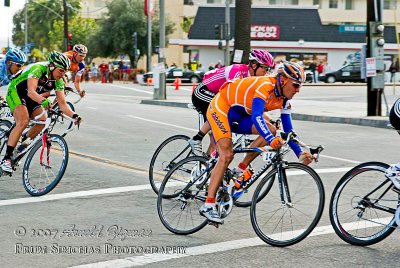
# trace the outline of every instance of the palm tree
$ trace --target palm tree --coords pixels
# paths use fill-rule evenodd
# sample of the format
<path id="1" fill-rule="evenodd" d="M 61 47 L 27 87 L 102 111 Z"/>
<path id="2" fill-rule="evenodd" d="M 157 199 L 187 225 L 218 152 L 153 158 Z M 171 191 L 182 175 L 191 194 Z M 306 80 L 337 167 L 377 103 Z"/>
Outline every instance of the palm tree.
<path id="1" fill-rule="evenodd" d="M 248 63 L 248 59 L 247 55 L 249 54 L 250 50 L 250 35 L 251 13 L 251 8 L 252 0 L 236 0 L 235 17 L 235 38 L 234 49 L 244 50 L 243 51 L 242 63 Z"/>

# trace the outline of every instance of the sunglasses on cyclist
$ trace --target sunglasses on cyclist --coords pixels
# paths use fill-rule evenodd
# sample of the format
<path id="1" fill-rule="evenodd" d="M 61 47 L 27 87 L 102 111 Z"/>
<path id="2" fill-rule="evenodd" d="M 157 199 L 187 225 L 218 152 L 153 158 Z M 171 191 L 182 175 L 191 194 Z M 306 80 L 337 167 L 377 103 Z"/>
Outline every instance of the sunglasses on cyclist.
<path id="1" fill-rule="evenodd" d="M 22 68 L 20 67 L 24 66 L 24 64 L 13 62 L 10 63 L 15 64 L 18 68 Z"/>
<path id="2" fill-rule="evenodd" d="M 301 84 L 297 83 L 292 83 L 294 88 L 298 89 L 299 88 L 302 86 Z"/>
<path id="3" fill-rule="evenodd" d="M 61 68 L 56 68 L 58 69 L 60 73 L 65 73 L 67 71 Z"/>
<path id="4" fill-rule="evenodd" d="M 271 70 L 271 67 L 264 65 L 260 65 L 258 66 L 268 72 L 272 71 Z"/>

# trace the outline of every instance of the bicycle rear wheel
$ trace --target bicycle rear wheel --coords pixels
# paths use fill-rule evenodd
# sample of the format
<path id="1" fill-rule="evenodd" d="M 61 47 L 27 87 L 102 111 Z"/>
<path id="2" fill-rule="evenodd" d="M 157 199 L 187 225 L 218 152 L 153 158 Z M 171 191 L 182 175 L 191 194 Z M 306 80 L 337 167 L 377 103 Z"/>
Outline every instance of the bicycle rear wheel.
<path id="1" fill-rule="evenodd" d="M 308 236 L 318 223 L 323 213 L 325 194 L 322 182 L 318 174 L 310 167 L 300 163 L 289 163 L 282 167 L 282 182 L 284 198 L 283 204 L 281 198 L 280 184 L 278 181 L 278 169 L 272 169 L 260 183 L 255 191 L 251 208 L 251 220 L 253 228 L 259 237 L 265 242 L 273 246 L 283 247 L 292 245 L 299 242 Z M 290 196 L 290 201 L 287 197 Z"/>
<path id="2" fill-rule="evenodd" d="M 150 184 L 154 192 L 158 195 L 159 187 L 165 176 L 171 168 L 181 160 L 191 155 L 192 153 L 191 148 L 188 142 L 190 138 L 185 135 L 175 135 L 170 137 L 161 143 L 154 153 L 150 162 L 149 171 L 149 178 Z"/>
<path id="3" fill-rule="evenodd" d="M 363 246 L 371 245 L 381 241 L 391 234 L 396 228 L 395 217 L 394 215 L 400 201 L 399 194 L 393 190 L 393 183 L 383 174 L 390 165 L 379 162 L 368 162 L 359 165 L 350 170 L 340 179 L 333 192 L 330 204 L 330 208 L 329 212 L 331 223 L 337 235 L 346 242 L 354 245 Z"/>
<path id="4" fill-rule="evenodd" d="M 51 143 L 50 147 L 44 148 L 42 153 L 42 142 L 37 143 L 30 151 L 26 159 L 23 169 L 23 184 L 26 191 L 33 196 L 39 196 L 47 194 L 57 186 L 64 174 L 68 163 L 68 149 L 67 144 L 61 136 L 52 133 L 49 138 Z M 50 160 L 46 160 L 48 156 Z M 43 159 L 41 160 L 41 154 Z"/>
<path id="5" fill-rule="evenodd" d="M 167 229 L 173 233 L 181 235 L 191 234 L 198 231 L 207 225 L 207 219 L 199 214 L 199 209 L 204 204 L 207 194 L 208 184 L 203 180 L 208 180 L 207 164 L 207 158 L 198 156 L 193 156 L 182 160 L 174 166 L 172 168 L 165 177 L 159 189 L 157 204 L 158 215 L 162 223 Z"/>

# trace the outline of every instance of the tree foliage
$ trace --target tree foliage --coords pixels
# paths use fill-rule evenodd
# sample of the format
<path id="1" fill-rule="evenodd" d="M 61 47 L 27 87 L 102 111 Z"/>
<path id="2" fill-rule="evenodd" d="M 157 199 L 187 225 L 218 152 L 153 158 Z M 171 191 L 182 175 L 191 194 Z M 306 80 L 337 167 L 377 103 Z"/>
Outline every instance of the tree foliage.
<path id="1" fill-rule="evenodd" d="M 28 1 L 24 8 L 15 14 L 13 18 L 13 25 L 14 23 L 12 42 L 18 46 L 25 46 L 25 10 L 27 7 L 28 35 L 28 43 L 34 43 L 35 47 L 41 50 L 46 49 L 55 49 L 57 44 L 51 43 L 55 41 L 49 38 L 49 32 L 54 32 L 56 22 L 63 24 L 63 1 L 47 0 L 37 0 L 33 1 Z M 68 6 L 69 4 L 68 13 L 70 19 L 80 13 L 80 0 L 68 0 Z M 61 37 L 63 37 L 63 30 L 61 33 Z"/>
<path id="2" fill-rule="evenodd" d="M 140 55 L 146 54 L 147 48 L 147 18 L 144 14 L 144 1 L 140 0 L 114 0 L 108 4 L 108 11 L 104 17 L 98 21 L 99 26 L 99 30 L 90 37 L 89 42 L 89 46 L 93 54 L 91 55 L 106 57 L 117 57 L 122 54 L 127 54 L 129 57 L 132 64 L 134 62 L 133 47 L 133 33 L 137 31 L 137 42 Z M 159 44 L 159 17 L 157 11 L 152 20 L 152 46 L 154 47 Z M 166 23 L 166 36 L 172 33 L 174 29 L 174 24 L 167 20 Z"/>
<path id="3" fill-rule="evenodd" d="M 76 16 L 68 21 L 69 27 L 69 31 L 72 35 L 72 44 L 82 44 L 87 45 L 91 34 L 97 32 L 99 27 L 94 19 L 84 18 L 80 16 Z M 63 38 L 64 33 L 63 29 L 64 25 L 62 21 L 55 21 L 53 30 L 48 33 L 48 38 L 50 39 L 50 43 L 56 46 L 62 50 L 63 48 Z M 92 54 L 89 48 L 88 53 L 90 57 Z"/>

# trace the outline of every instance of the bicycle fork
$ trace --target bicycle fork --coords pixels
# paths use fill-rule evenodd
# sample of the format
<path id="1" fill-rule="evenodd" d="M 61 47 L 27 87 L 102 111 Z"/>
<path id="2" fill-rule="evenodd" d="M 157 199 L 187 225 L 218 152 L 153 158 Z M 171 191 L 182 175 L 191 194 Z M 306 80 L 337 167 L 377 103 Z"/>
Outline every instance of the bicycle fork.
<path id="1" fill-rule="evenodd" d="M 50 138 L 47 131 L 42 135 L 42 148 L 40 154 L 40 165 L 45 167 L 47 169 L 51 169 L 50 162 L 50 155 L 51 143 Z M 47 149 L 46 152 L 46 163 L 43 163 L 43 157 L 45 148 Z"/>
<path id="2" fill-rule="evenodd" d="M 276 166 L 278 173 L 277 171 L 278 177 L 278 184 L 280 195 L 281 203 L 283 207 L 287 206 L 291 208 L 293 207 L 292 200 L 291 202 L 291 197 L 288 185 L 286 173 L 284 169 L 284 163 L 280 163 Z M 286 196 L 286 201 L 285 198 L 285 194 Z"/>

